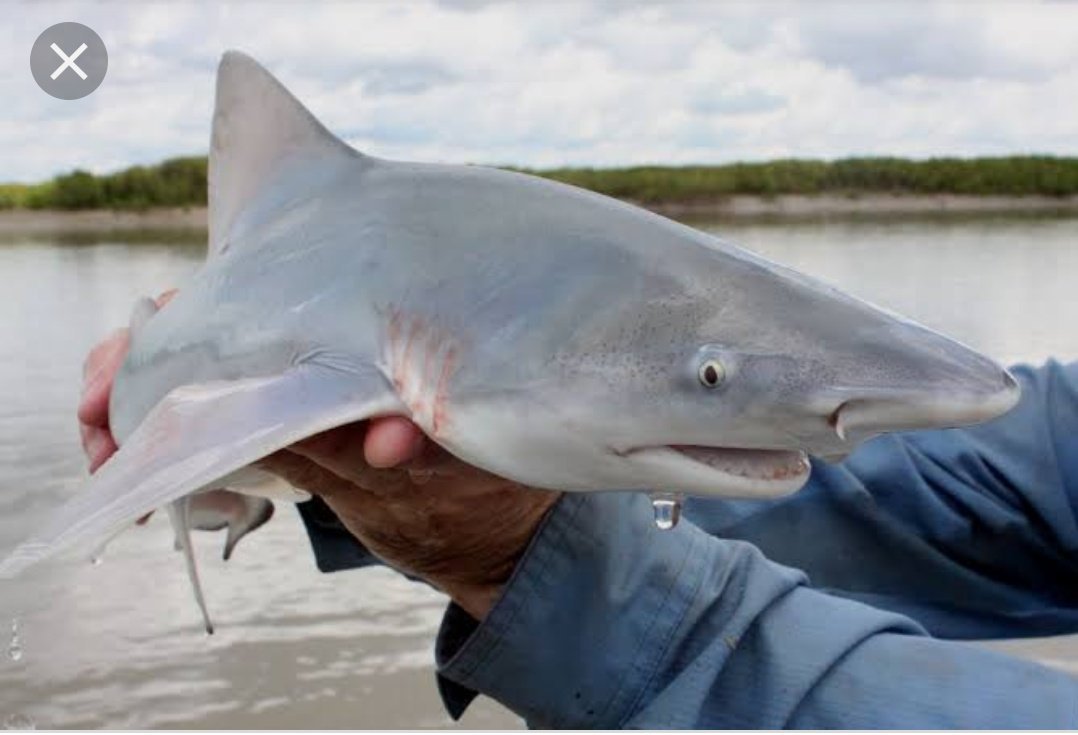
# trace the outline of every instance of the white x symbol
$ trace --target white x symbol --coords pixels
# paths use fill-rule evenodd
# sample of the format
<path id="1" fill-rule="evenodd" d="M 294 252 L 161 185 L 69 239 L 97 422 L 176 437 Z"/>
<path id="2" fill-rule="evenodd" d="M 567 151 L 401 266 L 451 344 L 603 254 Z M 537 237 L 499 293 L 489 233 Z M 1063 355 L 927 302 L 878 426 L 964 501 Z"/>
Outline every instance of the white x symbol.
<path id="1" fill-rule="evenodd" d="M 52 42 L 51 47 L 54 52 L 59 55 L 63 62 L 52 74 L 51 77 L 54 81 L 66 68 L 70 67 L 81 79 L 86 80 L 87 76 L 74 61 L 87 49 L 87 44 L 83 43 L 79 47 L 71 56 L 67 56 L 56 44 Z"/>

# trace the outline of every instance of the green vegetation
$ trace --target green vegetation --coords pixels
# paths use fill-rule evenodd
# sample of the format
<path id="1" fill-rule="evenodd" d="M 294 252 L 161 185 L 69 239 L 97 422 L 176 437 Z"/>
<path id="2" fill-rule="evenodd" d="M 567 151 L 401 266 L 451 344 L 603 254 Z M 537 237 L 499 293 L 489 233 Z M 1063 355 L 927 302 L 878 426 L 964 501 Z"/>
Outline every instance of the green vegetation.
<path id="1" fill-rule="evenodd" d="M 650 166 L 614 169 L 568 168 L 528 172 L 621 198 L 649 204 L 701 202 L 742 194 L 770 197 L 785 194 L 833 194 L 851 196 L 866 194 L 950 194 L 1020 196 L 1035 195 L 1057 196 L 1078 195 L 1078 159 L 1043 156 L 1019 156 L 975 159 L 942 158 L 917 161 L 895 158 L 853 158 L 831 161 L 789 159 L 760 163 L 741 163 L 712 166 Z M 0 208 L 63 209 L 90 209 L 101 208 L 137 210 L 161 206 L 198 206 L 206 204 L 206 158 L 200 157 L 171 159 L 154 166 L 139 166 L 100 176 L 77 170 L 39 185 L 0 184 Z"/>
<path id="2" fill-rule="evenodd" d="M 1062 196 L 1078 194 L 1078 159 L 1041 156 L 964 159 L 944 158 L 917 161 L 895 158 L 854 158 L 829 161 L 789 159 L 760 163 L 739 163 L 719 166 L 641 167 L 618 169 L 562 169 L 534 172 L 544 176 L 620 198 L 651 204 L 707 201 L 740 194 L 770 197 L 785 194 L 819 195 L 830 194 L 853 196 L 861 194 L 949 194 L 1018 196 L 1035 195 Z"/>
<path id="3" fill-rule="evenodd" d="M 36 187 L 22 184 L 0 184 L 0 209 L 9 209 L 29 206 L 28 202 L 31 190 Z"/>
<path id="4" fill-rule="evenodd" d="M 57 209 L 75 210 L 82 209 L 101 209 L 142 210 L 154 207 L 174 207 L 205 206 L 207 199 L 207 162 L 205 157 L 186 157 L 167 160 L 154 166 L 135 166 L 115 173 L 99 176 L 80 170 L 58 176 L 47 182 L 35 185 L 0 185 L 0 208 Z"/>

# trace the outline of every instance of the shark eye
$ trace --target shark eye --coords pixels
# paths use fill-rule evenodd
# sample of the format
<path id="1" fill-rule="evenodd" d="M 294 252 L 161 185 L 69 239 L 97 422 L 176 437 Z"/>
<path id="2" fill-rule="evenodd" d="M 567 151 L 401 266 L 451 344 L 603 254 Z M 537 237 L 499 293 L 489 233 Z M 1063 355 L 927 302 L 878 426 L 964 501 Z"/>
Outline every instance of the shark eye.
<path id="1" fill-rule="evenodd" d="M 708 388 L 716 388 L 722 384 L 726 376 L 726 371 L 724 365 L 718 360 L 714 359 L 710 359 L 703 362 L 699 367 L 698 376 L 701 383 Z"/>

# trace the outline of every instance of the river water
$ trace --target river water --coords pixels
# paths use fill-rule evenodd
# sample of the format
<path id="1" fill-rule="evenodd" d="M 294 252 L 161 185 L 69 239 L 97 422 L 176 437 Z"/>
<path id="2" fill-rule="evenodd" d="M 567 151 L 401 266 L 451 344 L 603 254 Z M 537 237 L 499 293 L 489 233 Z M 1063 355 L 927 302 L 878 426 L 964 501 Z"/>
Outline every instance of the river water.
<path id="1" fill-rule="evenodd" d="M 0 722 L 50 728 L 376 728 L 452 726 L 437 697 L 432 670 L 432 641 L 445 601 L 440 595 L 379 569 L 321 575 L 315 569 L 297 514 L 281 507 L 272 522 L 243 541 L 228 565 L 220 561 L 220 537 L 196 535 L 203 580 L 218 632 L 206 638 L 166 521 L 159 519 L 116 538 L 99 566 L 75 559 L 51 563 L 14 582 L 0 583 L 0 643 L 4 649 L 11 618 L 17 615 L 22 657 L 0 656 Z M 1078 312 L 1078 218 L 886 219 L 723 224 L 695 223 L 745 246 L 924 323 L 1005 362 L 1078 357 L 1078 330 L 1070 316 Z M 203 257 L 198 244 L 100 241 L 96 236 L 56 239 L 7 236 L 0 249 L 0 550 L 6 550 L 78 485 L 84 473 L 74 418 L 82 358 L 93 342 L 126 320 L 133 299 L 182 283 Z M 1078 671 L 1078 644 L 1068 638 L 1011 644 L 1006 647 Z M 469 728 L 518 727 L 521 721 L 489 700 L 479 700 L 460 724 Z"/>

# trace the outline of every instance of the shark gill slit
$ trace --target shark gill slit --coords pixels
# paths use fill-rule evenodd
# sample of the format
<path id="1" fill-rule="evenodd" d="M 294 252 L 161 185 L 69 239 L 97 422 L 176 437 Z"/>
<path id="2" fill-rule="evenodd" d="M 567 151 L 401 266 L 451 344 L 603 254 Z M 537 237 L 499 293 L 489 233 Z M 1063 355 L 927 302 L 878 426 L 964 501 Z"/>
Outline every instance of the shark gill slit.
<path id="1" fill-rule="evenodd" d="M 387 312 L 384 353 L 391 381 L 401 400 L 409 411 L 411 420 L 436 439 L 445 429 L 450 419 L 448 408 L 448 396 L 451 379 L 458 366 L 459 348 L 450 335 L 426 317 L 406 314 L 398 308 L 392 306 Z"/>

